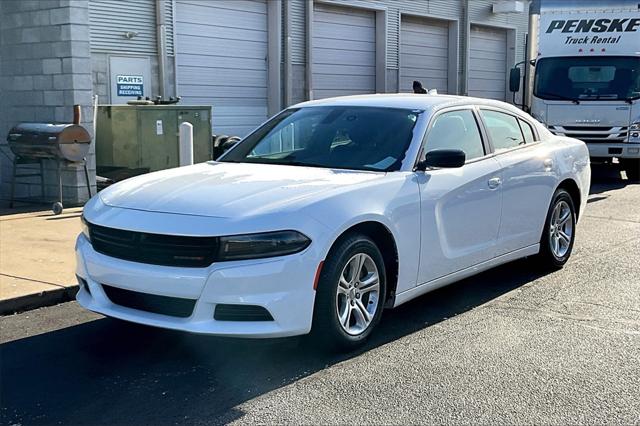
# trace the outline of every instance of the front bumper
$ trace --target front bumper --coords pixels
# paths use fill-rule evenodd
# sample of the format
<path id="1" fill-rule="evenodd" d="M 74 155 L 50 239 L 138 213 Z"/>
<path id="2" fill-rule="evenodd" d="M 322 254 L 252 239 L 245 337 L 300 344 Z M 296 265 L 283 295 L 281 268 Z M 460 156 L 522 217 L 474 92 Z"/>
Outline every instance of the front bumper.
<path id="1" fill-rule="evenodd" d="M 79 304 L 89 310 L 111 317 L 142 324 L 194 333 L 238 337 L 282 337 L 309 333 L 311 327 L 314 298 L 313 281 L 318 262 L 316 253 L 310 248 L 298 254 L 268 259 L 216 263 L 206 268 L 184 268 L 142 264 L 109 257 L 96 252 L 84 236 L 80 235 L 76 241 L 77 275 L 86 281 L 87 289 L 82 284 L 76 297 Z M 143 311 L 114 304 L 106 295 L 103 284 L 141 293 L 195 300 L 195 305 L 190 317 L 183 318 Z M 273 321 L 220 321 L 213 319 L 216 304 L 258 305 L 266 309 L 273 316 Z"/>
<path id="2" fill-rule="evenodd" d="M 589 152 L 591 158 L 629 158 L 631 159 L 636 158 L 640 159 L 640 144 L 634 143 L 590 143 L 586 142 Z"/>

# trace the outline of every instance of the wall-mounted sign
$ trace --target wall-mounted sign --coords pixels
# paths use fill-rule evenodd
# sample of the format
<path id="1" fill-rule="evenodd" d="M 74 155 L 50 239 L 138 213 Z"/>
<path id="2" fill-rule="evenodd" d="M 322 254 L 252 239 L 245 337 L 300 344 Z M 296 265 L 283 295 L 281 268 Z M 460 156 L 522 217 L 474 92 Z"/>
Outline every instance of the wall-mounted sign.
<path id="1" fill-rule="evenodd" d="M 116 75 L 117 92 L 117 96 L 143 96 L 144 90 L 143 86 L 144 84 L 144 79 L 142 75 Z"/>

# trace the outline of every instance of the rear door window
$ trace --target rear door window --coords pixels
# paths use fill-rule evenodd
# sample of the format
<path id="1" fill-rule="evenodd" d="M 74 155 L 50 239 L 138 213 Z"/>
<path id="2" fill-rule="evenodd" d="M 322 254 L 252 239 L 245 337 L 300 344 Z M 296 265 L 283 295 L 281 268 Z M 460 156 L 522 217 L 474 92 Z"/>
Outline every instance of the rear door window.
<path id="1" fill-rule="evenodd" d="M 523 145 L 526 143 L 521 129 L 518 123 L 518 119 L 512 115 L 492 110 L 481 110 L 481 114 L 495 150 L 495 152 L 499 152 Z"/>

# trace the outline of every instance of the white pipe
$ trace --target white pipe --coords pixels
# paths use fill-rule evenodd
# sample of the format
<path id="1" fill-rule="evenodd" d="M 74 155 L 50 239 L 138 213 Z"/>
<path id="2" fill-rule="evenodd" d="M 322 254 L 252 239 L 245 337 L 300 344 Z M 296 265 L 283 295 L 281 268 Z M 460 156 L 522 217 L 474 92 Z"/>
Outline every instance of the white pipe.
<path id="1" fill-rule="evenodd" d="M 93 123 L 92 121 L 93 129 L 93 135 L 94 141 L 96 138 L 96 131 L 97 115 L 98 99 L 98 95 L 93 95 Z"/>
<path id="2" fill-rule="evenodd" d="M 194 163 L 193 146 L 193 125 L 188 122 L 182 122 L 179 127 L 179 165 L 182 166 L 192 165 Z"/>
<path id="3" fill-rule="evenodd" d="M 166 43 L 166 29 L 164 7 L 164 0 L 156 0 L 156 31 L 158 60 L 159 82 L 159 94 L 164 98 L 166 95 L 166 58 L 167 54 Z"/>

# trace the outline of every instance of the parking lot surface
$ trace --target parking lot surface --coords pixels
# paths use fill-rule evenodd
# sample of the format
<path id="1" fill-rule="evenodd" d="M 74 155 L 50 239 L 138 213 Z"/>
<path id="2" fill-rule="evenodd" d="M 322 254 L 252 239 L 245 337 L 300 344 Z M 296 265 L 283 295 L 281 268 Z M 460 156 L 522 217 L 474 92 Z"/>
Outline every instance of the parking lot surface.
<path id="1" fill-rule="evenodd" d="M 226 423 L 363 424 L 457 423 L 548 424 L 639 424 L 640 418 L 640 185 L 630 185 L 612 170 L 595 168 L 592 194 L 580 224 L 573 256 L 564 269 L 553 273 L 537 271 L 530 258 L 508 264 L 427 295 L 386 313 L 372 340 L 356 353 L 330 356 L 304 339 L 256 341 L 230 340 L 158 330 L 112 320 L 84 311 L 74 302 L 0 318 L 0 416 L 3 424 L 215 424 Z"/>

